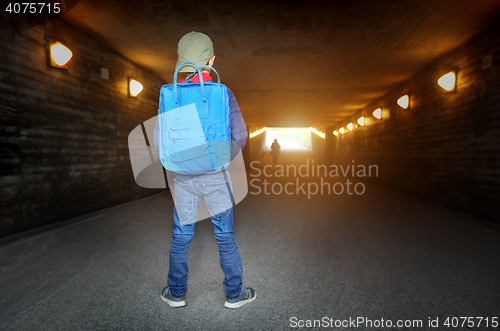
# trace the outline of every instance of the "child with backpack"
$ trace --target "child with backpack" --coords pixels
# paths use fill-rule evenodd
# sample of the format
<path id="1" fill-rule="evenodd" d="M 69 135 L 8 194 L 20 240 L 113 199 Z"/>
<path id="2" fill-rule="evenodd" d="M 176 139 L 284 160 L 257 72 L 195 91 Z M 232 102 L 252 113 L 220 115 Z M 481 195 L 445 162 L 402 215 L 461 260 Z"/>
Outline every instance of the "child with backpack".
<path id="1" fill-rule="evenodd" d="M 231 145 L 244 149 L 247 136 L 246 126 L 237 102 L 232 91 L 222 84 L 213 82 L 210 75 L 215 59 L 213 44 L 207 35 L 197 32 L 191 32 L 182 37 L 178 45 L 178 60 L 173 84 L 162 86 L 160 101 L 158 132 L 155 128 L 155 145 L 159 146 L 161 162 L 167 170 L 175 173 L 175 197 L 173 219 L 173 234 L 169 252 L 170 260 L 167 280 L 168 284 L 161 293 L 161 299 L 173 307 L 181 307 L 186 305 L 185 296 L 187 287 L 188 259 L 189 244 L 193 241 L 196 218 L 201 201 L 204 200 L 210 213 L 219 250 L 221 266 L 225 276 L 223 284 L 226 294 L 225 308 L 238 308 L 256 299 L 256 293 L 253 288 L 242 286 L 243 267 L 233 229 L 233 201 L 231 184 L 229 174 L 225 169 L 233 157 Z M 186 79 L 176 83 L 177 72 L 188 72 Z"/>

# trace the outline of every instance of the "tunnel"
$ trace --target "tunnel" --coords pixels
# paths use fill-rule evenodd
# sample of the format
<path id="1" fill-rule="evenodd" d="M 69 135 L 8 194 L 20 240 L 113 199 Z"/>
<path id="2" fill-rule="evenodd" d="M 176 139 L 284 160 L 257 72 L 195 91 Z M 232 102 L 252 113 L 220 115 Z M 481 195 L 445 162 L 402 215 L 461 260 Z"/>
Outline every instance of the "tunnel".
<path id="1" fill-rule="evenodd" d="M 0 330 L 499 330 L 500 314 L 500 1 L 360 1 L 277 1 L 62 0 L 41 2 L 5 1 L 0 16 L 0 112 L 1 116 L 0 233 Z M 173 171 L 161 144 L 171 131 L 169 114 L 188 114 L 188 108 L 162 113 L 172 86 L 188 86 L 195 88 L 221 88 L 227 131 L 222 145 L 200 138 L 209 148 L 210 177 L 223 174 L 229 201 L 223 206 L 219 196 L 212 202 L 207 191 L 191 224 L 179 223 L 183 173 Z M 175 70 L 183 58 L 181 38 L 193 32 L 206 34 L 213 45 L 213 66 L 204 85 Z M 172 275 L 181 251 L 176 231 L 196 231 L 184 252 L 188 257 L 182 282 L 189 284 L 177 309 Z M 239 268 L 229 267 L 223 256 L 237 261 L 241 257 Z M 234 247 L 220 241 L 234 232 Z M 242 275 L 232 288 L 229 273 Z M 202 181 L 203 175 L 188 173 L 189 180 Z M 219 135 L 220 125 L 202 128 Z M 218 222 L 231 222 L 226 233 Z"/>

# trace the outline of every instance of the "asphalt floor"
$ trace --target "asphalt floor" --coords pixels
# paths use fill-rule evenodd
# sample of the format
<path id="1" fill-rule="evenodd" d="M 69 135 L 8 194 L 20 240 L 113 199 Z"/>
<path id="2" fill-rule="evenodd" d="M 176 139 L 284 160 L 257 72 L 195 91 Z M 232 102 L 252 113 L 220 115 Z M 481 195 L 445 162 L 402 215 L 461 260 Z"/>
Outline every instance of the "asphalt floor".
<path id="1" fill-rule="evenodd" d="M 0 330 L 287 330 L 291 329 L 362 330 L 494 330 L 500 316 L 500 234 L 498 226 L 367 183 L 357 186 L 358 193 L 364 188 L 364 194 L 328 193 L 307 195 L 308 187 L 314 192 L 314 183 L 322 186 L 321 177 L 275 177 L 277 168 L 271 169 L 274 176 L 268 177 L 248 168 L 249 179 L 254 179 L 247 195 L 234 209 L 234 228 L 244 267 L 244 285 L 255 288 L 258 298 L 240 309 L 224 309 L 223 275 L 211 222 L 207 220 L 197 222 L 195 239 L 190 246 L 187 307 L 171 308 L 160 299 L 160 292 L 165 287 L 168 269 L 168 252 L 172 230 L 173 200 L 168 192 L 92 213 L 45 228 L 0 240 Z M 300 165 L 313 156 L 308 152 L 283 152 L 278 161 L 280 165 Z M 329 178 L 339 193 L 341 184 L 346 189 L 345 179 Z M 253 167 L 261 169 L 271 161 L 268 154 Z"/>

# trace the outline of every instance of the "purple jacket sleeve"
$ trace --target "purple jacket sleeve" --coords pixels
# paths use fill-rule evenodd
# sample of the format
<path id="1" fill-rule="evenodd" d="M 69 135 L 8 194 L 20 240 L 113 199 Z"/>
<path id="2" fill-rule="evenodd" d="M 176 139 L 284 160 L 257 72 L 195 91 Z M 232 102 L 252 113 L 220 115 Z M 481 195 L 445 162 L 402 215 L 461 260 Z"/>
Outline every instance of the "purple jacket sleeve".
<path id="1" fill-rule="evenodd" d="M 238 144 L 242 151 L 246 143 L 247 137 L 248 135 L 246 125 L 242 116 L 242 114 L 237 101 L 233 93 L 228 87 L 227 92 L 228 90 L 230 112 L 231 132 L 231 138 L 232 142 Z"/>

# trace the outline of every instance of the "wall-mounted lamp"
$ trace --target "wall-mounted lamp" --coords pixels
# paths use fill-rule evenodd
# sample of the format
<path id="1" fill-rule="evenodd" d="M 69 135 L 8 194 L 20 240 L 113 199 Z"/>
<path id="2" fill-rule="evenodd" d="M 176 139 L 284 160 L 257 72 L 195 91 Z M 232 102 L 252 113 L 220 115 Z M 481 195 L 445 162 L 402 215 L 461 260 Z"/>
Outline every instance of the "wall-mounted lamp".
<path id="1" fill-rule="evenodd" d="M 347 127 L 351 132 L 353 129 L 353 123 L 349 123 L 347 126 Z"/>
<path id="2" fill-rule="evenodd" d="M 133 97 L 137 97 L 137 96 L 143 89 L 143 85 L 136 80 L 129 77 L 129 95 Z"/>
<path id="3" fill-rule="evenodd" d="M 404 109 L 408 109 L 409 105 L 409 95 L 407 94 L 401 97 L 397 100 L 397 104 L 402 108 Z"/>
<path id="4" fill-rule="evenodd" d="M 373 112 L 373 116 L 378 119 L 380 120 L 382 117 L 382 110 L 383 109 L 379 108 L 377 109 Z"/>
<path id="5" fill-rule="evenodd" d="M 364 126 L 365 124 L 365 117 L 363 116 L 361 117 L 357 120 L 357 122 L 360 126 Z"/>
<path id="6" fill-rule="evenodd" d="M 260 129 L 249 134 L 250 138 L 254 138 L 254 137 L 259 135 L 266 131 L 267 129 L 267 127 L 264 127 Z"/>
<path id="7" fill-rule="evenodd" d="M 49 51 L 50 65 L 53 67 L 67 69 L 67 64 L 72 57 L 73 54 L 71 50 L 60 42 L 49 38 Z"/>
<path id="8" fill-rule="evenodd" d="M 339 130 L 340 133 L 343 134 L 344 134 L 345 130 L 344 131 L 344 127 L 341 127 Z"/>
<path id="9" fill-rule="evenodd" d="M 333 133 L 336 137 L 337 136 L 339 135 L 339 132 L 336 130 L 334 130 Z"/>
<path id="10" fill-rule="evenodd" d="M 326 136 L 325 133 L 321 132 L 316 129 L 312 127 L 308 128 L 310 129 L 310 131 L 314 133 L 320 137 L 324 139 L 325 139 Z"/>
<path id="11" fill-rule="evenodd" d="M 455 72 L 452 71 L 448 73 L 439 78 L 438 83 L 443 89 L 450 92 L 455 90 L 456 86 L 456 76 Z"/>

